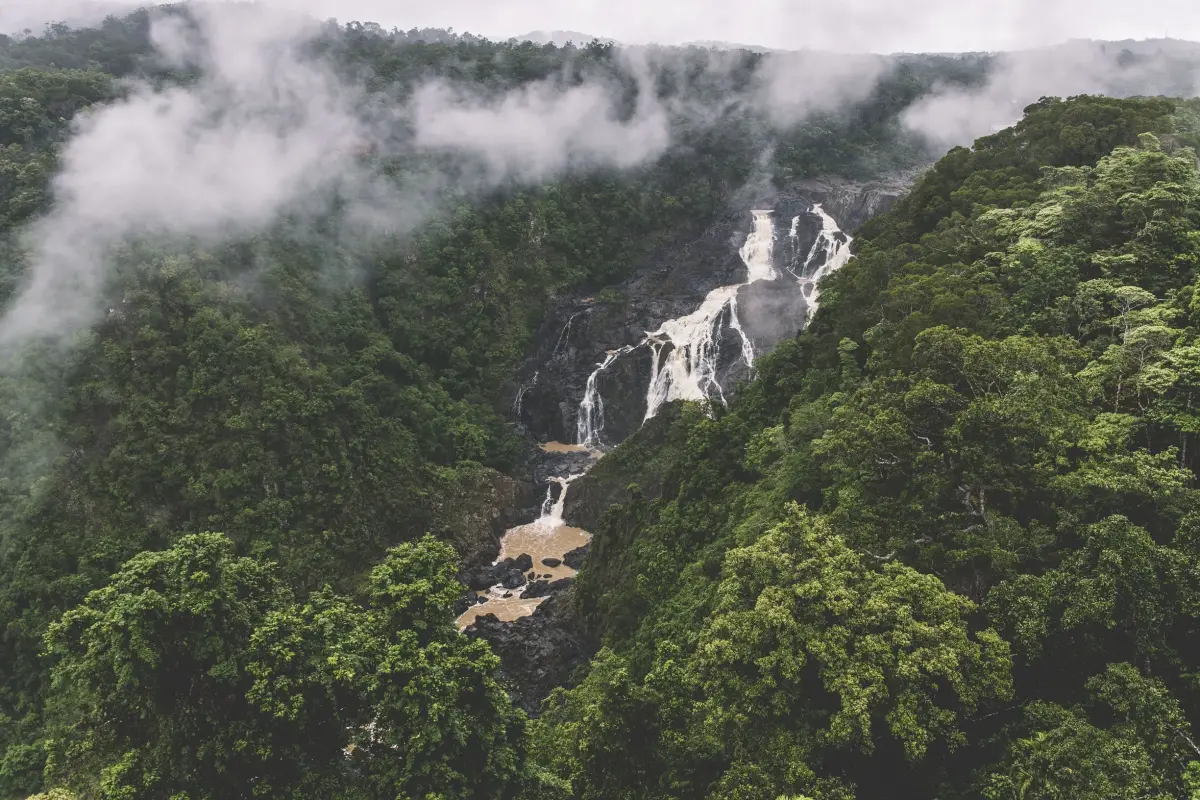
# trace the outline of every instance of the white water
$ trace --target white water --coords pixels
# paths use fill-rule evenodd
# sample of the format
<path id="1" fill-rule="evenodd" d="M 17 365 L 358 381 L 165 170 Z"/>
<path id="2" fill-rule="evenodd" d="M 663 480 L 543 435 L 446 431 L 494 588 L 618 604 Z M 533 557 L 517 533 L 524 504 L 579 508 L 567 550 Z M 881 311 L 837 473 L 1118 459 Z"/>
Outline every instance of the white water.
<path id="1" fill-rule="evenodd" d="M 838 270 L 851 259 L 850 244 L 853 238 L 842 232 L 832 217 L 824 211 L 820 203 L 813 206 L 813 212 L 821 218 L 822 228 L 809 253 L 802 270 L 801 282 L 803 286 L 807 303 L 806 322 L 812 318 L 819 306 L 819 281 L 827 275 Z M 824 256 L 819 267 L 810 273 L 810 267 L 823 252 Z M 838 234 L 844 237 L 845 241 L 839 240 Z"/>
<path id="2" fill-rule="evenodd" d="M 746 280 L 740 284 L 719 287 L 710 292 L 696 310 L 686 316 L 666 321 L 639 343 L 609 352 L 589 377 L 577 419 L 577 443 L 590 448 L 600 448 L 600 435 L 604 426 L 603 399 L 598 391 L 597 379 L 617 358 L 642 346 L 650 346 L 652 354 L 651 380 L 647 391 L 644 421 L 653 418 L 665 403 L 676 400 L 705 401 L 715 397 L 725 403 L 718 372 L 721 335 L 724 325 L 736 332 L 741 340 L 741 359 L 752 371 L 755 359 L 753 343 L 742 327 L 737 304 L 737 295 L 742 287 L 760 280 L 777 280 L 781 275 L 773 266 L 775 226 L 771 210 L 754 210 L 753 227 L 739 253 L 747 271 Z M 819 303 L 818 280 L 846 264 L 850 257 L 850 238 L 841 232 L 834 220 L 817 203 L 811 211 L 821 219 L 822 227 L 798 274 L 790 269 L 786 271 L 802 284 L 807 305 L 806 322 L 811 318 Z M 789 235 L 794 253 L 798 247 L 798 231 L 800 216 L 791 219 Z"/>
<path id="3" fill-rule="evenodd" d="M 551 354 L 552 356 L 557 354 L 568 339 L 574 319 L 586 312 L 587 308 L 584 311 L 580 311 L 570 316 L 563 330 L 561 331 L 555 346 Z"/>
<path id="4" fill-rule="evenodd" d="M 739 253 L 747 269 L 747 279 L 744 283 L 720 287 L 710 292 L 698 309 L 686 316 L 664 322 L 656 331 L 648 334 L 647 341 L 653 349 L 652 373 L 647 395 L 647 407 L 644 420 L 649 420 L 657 414 L 663 404 L 675 400 L 703 401 L 715 395 L 724 403 L 718 375 L 718 360 L 723 318 L 727 318 L 729 328 L 737 332 L 741 340 L 741 357 L 748 367 L 753 367 L 754 355 L 753 344 L 743 330 L 738 316 L 737 295 L 741 287 L 759 280 L 774 280 L 779 276 L 772 264 L 775 230 L 771 211 L 753 211 L 754 225 Z"/>
<path id="5" fill-rule="evenodd" d="M 584 397 L 581 402 L 577 416 L 577 443 L 589 448 L 600 446 L 599 435 L 604 426 L 603 413 L 603 400 L 597 389 L 596 382 L 599 374 L 610 366 L 618 357 L 642 345 L 629 346 L 608 352 L 604 361 L 598 364 L 587 380 Z"/>
<path id="6" fill-rule="evenodd" d="M 517 421 L 521 420 L 523 399 L 526 393 L 532 388 L 536 386 L 540 371 L 535 371 L 530 383 L 520 387 L 515 398 L 513 408 Z"/>

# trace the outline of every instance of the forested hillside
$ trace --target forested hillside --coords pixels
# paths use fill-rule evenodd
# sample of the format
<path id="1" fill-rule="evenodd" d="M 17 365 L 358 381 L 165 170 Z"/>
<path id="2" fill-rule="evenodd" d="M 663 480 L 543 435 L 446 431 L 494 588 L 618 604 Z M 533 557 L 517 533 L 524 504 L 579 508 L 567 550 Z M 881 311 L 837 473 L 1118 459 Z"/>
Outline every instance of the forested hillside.
<path id="1" fill-rule="evenodd" d="M 535 754 L 585 797 L 806 797 L 1179 798 L 1200 790 L 1197 675 L 1200 498 L 1195 487 L 1196 288 L 1200 221 L 1195 102 L 1082 98 L 1031 105 L 1020 124 L 944 157 L 897 207 L 860 230 L 856 258 L 823 284 L 823 306 L 807 331 L 766 358 L 726 412 L 685 408 L 668 424 L 649 426 L 600 463 L 577 493 L 622 491 L 628 499 L 600 516 L 583 501 L 577 512 L 598 536 L 575 601 L 602 648 L 579 686 L 555 696 L 535 727 Z"/>
<path id="2" fill-rule="evenodd" d="M 303 646 L 339 650 L 359 662 L 351 677 L 315 655 L 303 677 L 333 705 L 302 712 L 336 738 L 369 722 L 379 728 L 378 752 L 359 741 L 350 762 L 318 740 L 294 710 L 286 714 L 250 690 L 262 665 L 244 647 L 292 614 L 302 639 L 325 629 L 330 610 L 304 604 L 317 597 L 388 613 L 392 632 L 431 626 L 412 643 L 414 659 L 432 646 L 473 669 L 448 707 L 463 718 L 430 740 L 426 785 L 378 775 L 378 791 L 485 796 L 492 791 L 476 760 L 457 765 L 440 740 L 489 763 L 502 784 L 523 768 L 510 710 L 487 676 L 490 656 L 454 633 L 445 581 L 455 585 L 452 553 L 418 537 L 430 530 L 448 542 L 463 536 L 449 527 L 489 475 L 520 468 L 526 447 L 507 420 L 512 375 L 549 300 L 566 289 L 603 287 L 639 267 L 657 248 L 695 233 L 747 180 L 764 174 L 763 153 L 789 174 L 860 173 L 924 158 L 918 141 L 901 130 L 896 114 L 936 80 L 972 80 L 971 66 L 934 58 L 897 71 L 860 104 L 780 130 L 752 110 L 733 108 L 714 124 L 676 129 L 677 141 L 660 159 L 622 171 L 583 165 L 543 181 L 508 180 L 483 188 L 449 179 L 436 191 L 434 214 L 408 234 L 345 236 L 336 204 L 316 214 L 285 216 L 266 229 L 216 241 L 133 235 L 114 256 L 99 319 L 66 346 L 46 336 L 7 346 L 3 391 L 0 577 L 0 795 L 22 797 L 50 780 L 93 791 L 225 797 L 251 792 L 248 775 L 265 775 L 263 758 L 288 764 L 278 792 L 347 792 L 403 728 L 385 734 L 378 690 L 330 685 L 401 667 L 355 647 L 387 648 L 346 609 L 356 628 Z M 188 88 L 198 75 L 158 57 L 152 38 L 154 19 L 191 18 L 181 6 L 107 21 L 97 29 L 48 28 L 42 36 L 0 39 L 0 229 L 4 297 L 13 303 L 32 260 L 24 227 L 53 207 L 51 179 L 79 118 L 130 95 L 127 77 Z M 358 24 L 325 28 L 305 46 L 371 105 L 401 103 L 432 75 L 496 95 L 525 86 L 607 80 L 633 87 L 627 63 L 612 47 L 560 48 L 427 32 L 394 33 Z M 447 156 L 389 152 L 385 144 L 357 154 L 357 168 L 401 187 Z M 660 92 L 691 100 L 711 92 L 704 51 L 674 55 Z M 104 585 L 110 601 L 91 595 L 88 614 L 113 615 L 113 638 L 94 622 L 67 623 L 62 615 Z M 722 82 L 749 85 L 761 57 L 744 52 L 719 74 Z M 398 605 L 385 581 L 416 582 L 429 611 Z M 241 729 L 258 725 L 298 732 L 300 752 Z M 177 579 L 200 563 L 215 585 L 194 598 Z M 400 569 L 379 571 L 388 547 L 418 541 Z M 237 618 L 188 633 L 184 621 L 212 613 Z M 104 720 L 136 713 L 131 731 L 113 732 Z M 309 763 L 305 747 L 321 751 L 334 780 Z M 217 682 L 201 691 L 189 682 L 197 669 Z M 206 766 L 169 765 L 188 749 Z M 114 620 L 143 613 L 137 634 Z M 441 701 L 423 694 L 407 713 Z M 55 710 L 45 707 L 50 695 L 72 698 Z M 350 712 L 343 691 L 354 693 L 362 711 Z M 150 674 L 184 683 L 150 686 Z M 228 710 L 221 693 L 249 706 Z"/>
<path id="3" fill-rule="evenodd" d="M 496 680 L 497 657 L 454 627 L 465 531 L 480 485 L 525 477 L 533 447 L 512 422 L 513 375 L 556 297 L 602 291 L 698 235 L 746 189 L 818 176 L 869 177 L 926 163 L 931 153 L 901 118 L 923 96 L 982 83 L 989 59 L 917 56 L 876 63 L 865 91 L 832 90 L 783 116 L 762 89 L 775 64 L 763 53 L 657 49 L 634 58 L 612 46 L 563 47 L 330 22 L 296 46 L 308 92 L 335 84 L 374 136 L 347 139 L 333 171 L 356 176 L 252 224 L 209 230 L 176 224 L 204 204 L 180 193 L 178 210 L 123 195 L 110 175 L 100 198 L 165 222 L 157 227 L 124 217 L 85 285 L 89 316 L 54 305 L 19 315 L 55 232 L 93 229 L 52 226 L 88 186 L 72 179 L 105 110 L 243 88 L 205 83 L 222 65 L 168 57 L 162 44 L 212 34 L 188 7 L 166 7 L 80 30 L 54 25 L 38 36 L 0 38 L 0 405 L 0 797 L 111 798 L 584 798 L 1183 797 L 1200 790 L 1195 639 L 1200 522 L 1192 479 L 1199 432 L 1190 392 L 1200 384 L 1193 301 L 1200 216 L 1200 106 L 1167 99 L 1041 101 L 1017 125 L 943 157 L 896 209 L 857 232 L 856 259 L 822 284 L 822 307 L 807 332 L 762 361 L 728 407 L 676 406 L 602 460 L 579 494 L 623 499 L 615 508 L 577 507 L 597 541 L 570 598 L 598 654 L 532 724 Z M 443 92 L 449 106 L 525 113 L 555 98 L 615 97 L 604 127 L 663 119 L 663 148 L 637 160 L 603 140 L 550 164 L 499 128 L 467 144 L 461 123 L 431 145 L 422 138 L 420 103 Z M 306 123 L 290 106 L 272 124 Z"/>

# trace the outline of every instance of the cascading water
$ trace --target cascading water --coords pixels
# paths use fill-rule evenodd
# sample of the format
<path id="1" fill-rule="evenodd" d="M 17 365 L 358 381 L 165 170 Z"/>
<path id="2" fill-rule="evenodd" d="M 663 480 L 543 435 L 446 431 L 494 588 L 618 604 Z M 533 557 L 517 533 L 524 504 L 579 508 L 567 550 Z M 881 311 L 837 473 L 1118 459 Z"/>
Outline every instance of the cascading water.
<path id="1" fill-rule="evenodd" d="M 741 340 L 741 355 L 748 367 L 753 367 L 754 355 L 753 344 L 746 335 L 738 318 L 737 295 L 742 286 L 761 280 L 774 280 L 779 276 L 771 264 L 775 233 L 771 210 L 757 210 L 753 212 L 754 226 L 739 254 L 747 269 L 747 280 L 741 284 L 720 287 L 710 292 L 698 309 L 687 316 L 664 322 L 659 329 L 649 334 L 646 340 L 653 349 L 653 364 L 644 420 L 653 418 L 664 403 L 679 399 L 701 401 L 715 395 L 724 403 L 724 398 L 718 378 L 718 361 L 722 319 L 728 319 L 728 327 L 737 332 Z"/>
<path id="2" fill-rule="evenodd" d="M 597 380 L 601 372 L 608 368 L 617 358 L 641 346 L 640 344 L 635 346 L 629 346 L 608 352 L 604 361 L 598 364 L 587 380 L 584 397 L 580 405 L 577 417 L 577 443 L 585 447 L 591 448 L 600 446 L 599 436 L 604 427 L 603 412 L 603 400 L 597 388 Z"/>
<path id="3" fill-rule="evenodd" d="M 741 341 L 740 359 L 752 369 L 755 358 L 753 343 L 742 327 L 736 298 L 741 288 L 757 281 L 775 281 L 782 276 L 774 266 L 775 228 L 771 210 L 753 211 L 753 228 L 739 252 L 748 274 L 745 283 L 720 287 L 710 292 L 699 307 L 688 315 L 665 322 L 637 344 L 610 351 L 589 376 L 577 417 L 577 443 L 598 459 L 604 425 L 604 403 L 597 385 L 598 377 L 619 358 L 645 345 L 652 350 L 652 373 L 647 393 L 645 421 L 653 417 L 666 402 L 677 399 L 704 401 L 714 397 L 725 402 L 718 376 L 721 334 L 725 326 L 738 334 Z M 584 473 L 550 478 L 537 521 L 508 530 L 502 540 L 498 561 L 524 553 L 531 554 L 539 579 L 569 577 L 575 571 L 560 562 L 564 554 L 590 540 L 590 534 L 565 524 L 563 516 L 569 485 Z M 818 204 L 811 209 L 823 226 L 798 272 L 789 266 L 784 271 L 801 284 L 808 305 L 807 318 L 817 308 L 819 279 L 843 266 L 850 259 L 850 239 Z M 470 607 L 459 619 L 460 628 L 470 625 L 478 615 L 495 613 L 501 620 L 512 620 L 532 613 L 545 597 L 524 597 L 525 588 L 515 592 L 497 584 L 482 594 L 487 602 Z M 799 261 L 799 215 L 793 219 L 788 233 L 791 249 L 788 265 Z M 564 345 L 577 312 L 568 321 L 556 343 L 552 356 Z M 520 390 L 514 404 L 518 414 L 525 389 Z M 544 449 L 555 452 L 572 452 L 567 445 Z M 552 556 L 555 567 L 544 564 Z M 560 486 L 556 497 L 553 484 Z"/>
<path id="4" fill-rule="evenodd" d="M 519 388 L 514 401 L 513 408 L 517 420 L 521 419 L 522 413 L 523 399 L 526 393 L 532 388 L 536 386 L 540 372 L 535 370 L 530 383 L 523 385 Z"/>
<path id="5" fill-rule="evenodd" d="M 738 334 L 741 342 L 741 360 L 753 370 L 755 357 L 753 342 L 744 330 L 738 315 L 737 297 L 741 288 L 757 281 L 774 281 L 781 276 L 772 263 L 776 236 L 772 210 L 754 210 L 752 229 L 739 253 L 748 273 L 744 283 L 714 288 L 696 310 L 686 316 L 666 321 L 638 344 L 610 351 L 589 377 L 577 417 L 577 443 L 592 448 L 601 447 L 600 434 L 604 428 L 603 400 L 598 390 L 597 379 L 617 358 L 642 346 L 650 346 L 652 354 L 652 371 L 646 398 L 645 421 L 654 417 L 665 403 L 675 400 L 705 401 L 714 397 L 725 403 L 719 377 L 721 332 L 725 326 Z M 801 283 L 807 304 L 806 322 L 816 310 L 819 298 L 817 284 L 820 279 L 843 266 L 850 257 L 850 237 L 842 232 L 819 203 L 810 211 L 821 220 L 822 227 L 799 272 L 786 270 Z M 792 218 L 788 235 L 795 255 L 798 249 L 800 216 Z"/>
<path id="6" fill-rule="evenodd" d="M 567 322 L 559 336 L 551 355 L 556 355 L 568 340 L 570 335 L 571 328 L 573 323 L 576 318 L 590 309 L 585 309 L 584 311 L 580 311 L 573 314 L 569 317 Z"/>
<path id="7" fill-rule="evenodd" d="M 812 319 L 819 306 L 819 281 L 827 275 L 838 270 L 848 262 L 851 257 L 850 244 L 853 238 L 840 230 L 835 220 L 822 208 L 821 204 L 815 204 L 812 211 L 821 219 L 822 227 L 804 263 L 800 279 L 803 286 L 807 303 L 806 321 Z M 820 265 L 812 270 L 812 266 L 823 253 Z"/>
<path id="8" fill-rule="evenodd" d="M 569 485 L 583 474 L 579 473 L 564 477 L 551 477 L 538 519 L 531 523 L 507 530 L 502 540 L 500 553 L 492 565 L 499 564 L 502 560 L 528 553 L 533 563 L 533 571 L 541 580 L 571 577 L 576 571 L 560 562 L 564 554 L 589 542 L 590 535 L 579 529 L 566 525 L 563 515 Z M 527 586 L 514 590 L 506 589 L 503 584 L 496 584 L 481 594 L 486 602 L 472 606 L 460 615 L 458 622 L 460 629 L 469 626 L 480 614 L 496 614 L 500 620 L 509 621 L 532 613 L 545 597 L 525 597 Z M 555 483 L 561 488 L 555 498 L 553 489 Z M 548 558 L 555 559 L 553 567 L 544 563 Z"/>

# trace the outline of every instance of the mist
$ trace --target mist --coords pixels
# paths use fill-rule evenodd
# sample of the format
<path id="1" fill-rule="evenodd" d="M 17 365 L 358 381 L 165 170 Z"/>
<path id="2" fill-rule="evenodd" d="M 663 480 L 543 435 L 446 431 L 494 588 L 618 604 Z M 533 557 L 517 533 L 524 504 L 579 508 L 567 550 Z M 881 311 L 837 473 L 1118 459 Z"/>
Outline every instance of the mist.
<path id="1" fill-rule="evenodd" d="M 53 209 L 23 232 L 29 265 L 25 285 L 0 318 L 0 346 L 12 350 L 32 338 L 69 339 L 97 319 L 113 248 L 132 237 L 191 237 L 214 242 L 263 230 L 284 214 L 322 214 L 336 196 L 356 234 L 407 234 L 434 212 L 447 189 L 476 193 L 510 183 L 542 183 L 566 172 L 635 168 L 656 161 L 674 145 L 678 125 L 703 128 L 738 108 L 784 130 L 815 113 L 834 111 L 866 98 L 897 64 L 895 58 L 810 51 L 771 53 L 747 63 L 745 53 L 716 49 L 620 48 L 615 57 L 630 86 L 600 73 L 563 74 L 504 90 L 484 92 L 477 86 L 429 76 L 400 96 L 370 96 L 336 76 L 331 65 L 313 55 L 312 44 L 326 29 L 313 18 L 262 4 L 211 3 L 192 6 L 188 14 L 154 11 L 151 37 L 160 62 L 196 78 L 176 84 L 127 83 L 119 99 L 82 115 L 61 153 L 61 169 L 52 183 Z M 1016 122 L 1024 106 L 1044 95 L 1196 93 L 1197 74 L 1180 70 L 1181 59 L 1198 53 L 1132 44 L 1132 50 L 1110 52 L 1098 43 L 1079 43 L 999 55 L 981 89 L 945 87 L 913 104 L 903 115 L 903 124 L 929 142 L 931 156 Z M 412 169 L 398 181 L 385 181 L 358 157 L 365 152 L 387 156 L 449 155 L 459 167 L 452 175 L 429 166 Z M 662 94 L 655 81 L 667 72 L 686 83 L 685 91 Z"/>
<path id="2" fill-rule="evenodd" d="M 970 145 L 976 138 L 999 131 L 1019 121 L 1024 108 L 1044 96 L 1066 97 L 1083 94 L 1105 94 L 1120 97 L 1142 95 L 1195 96 L 1200 88 L 1200 45 L 1184 42 L 1163 41 L 1150 43 L 1126 42 L 1110 45 L 1085 40 L 1051 47 L 997 54 L 984 87 L 972 90 L 957 88 L 943 89 L 918 101 L 902 115 L 904 124 L 928 139 L 934 154 L 956 145 Z"/>
<path id="3" fill-rule="evenodd" d="M 264 12 L 251 6 L 199 6 L 194 9 L 196 28 L 176 16 L 161 16 L 151 29 L 154 43 L 163 60 L 176 67 L 197 67 L 202 75 L 194 84 L 157 89 L 147 84 L 131 84 L 126 96 L 83 116 L 61 155 L 61 168 L 52 185 L 55 202 L 49 214 L 25 232 L 30 261 L 28 284 L 0 320 L 0 342 L 9 347 L 33 336 L 68 336 L 93 320 L 111 248 L 133 235 L 188 235 L 211 238 L 240 234 L 263 226 L 287 206 L 342 179 L 350 168 L 344 148 L 364 135 L 351 107 L 353 95 L 326 71 L 303 57 L 298 48 L 316 25 L 300 16 Z"/>
<path id="4" fill-rule="evenodd" d="M 324 28 L 314 19 L 265 5 L 214 3 L 192 6 L 188 16 L 168 11 L 153 12 L 151 35 L 159 62 L 196 78 L 165 86 L 130 81 L 119 99 L 81 115 L 61 154 L 60 171 L 52 182 L 53 210 L 23 232 L 29 263 L 25 285 L 0 319 L 0 345 L 11 350 L 32 338 L 67 340 L 96 320 L 114 248 L 131 237 L 192 237 L 215 242 L 263 230 L 283 214 L 323 213 L 334 196 L 347 203 L 343 216 L 359 233 L 405 234 L 433 213 L 447 187 L 476 193 L 507 183 L 540 183 L 568 171 L 635 168 L 660 158 L 673 144 L 673 120 L 704 126 L 738 104 L 785 127 L 815 111 L 832 109 L 867 95 L 885 66 L 879 57 L 825 58 L 815 54 L 774 54 L 765 58 L 750 84 L 735 90 L 730 81 L 739 58 L 714 51 L 704 55 L 699 78 L 715 89 L 710 106 L 658 95 L 653 77 L 686 51 L 632 49 L 618 51 L 619 67 L 635 85 L 623 86 L 610 75 L 559 76 L 484 95 L 478 87 L 430 76 L 401 97 L 371 97 L 336 76 L 330 64 L 312 55 L 311 45 Z M 450 154 L 461 166 L 452 176 L 427 167 L 387 183 L 357 158 L 364 152 L 385 156 Z"/>
<path id="5" fill-rule="evenodd" d="M 563 90 L 548 82 L 536 83 L 493 99 L 472 94 L 470 90 L 437 80 L 419 87 L 413 100 L 414 142 L 419 149 L 466 153 L 483 160 L 491 183 L 513 178 L 531 183 L 567 169 L 595 165 L 629 168 L 661 156 L 670 143 L 670 123 L 666 109 L 654 100 L 652 92 L 644 84 L 638 96 L 637 108 L 631 118 L 621 120 L 612 91 L 601 85 L 585 84 Z"/>

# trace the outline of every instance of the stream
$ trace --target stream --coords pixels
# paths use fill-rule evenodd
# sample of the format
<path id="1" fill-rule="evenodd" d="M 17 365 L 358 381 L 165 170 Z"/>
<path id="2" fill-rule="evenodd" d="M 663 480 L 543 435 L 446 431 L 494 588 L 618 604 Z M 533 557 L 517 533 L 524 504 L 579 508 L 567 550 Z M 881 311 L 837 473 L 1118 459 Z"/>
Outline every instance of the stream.
<path id="1" fill-rule="evenodd" d="M 831 216 L 818 203 L 808 212 L 820 219 L 821 229 L 799 268 L 775 269 L 774 253 L 777 235 L 773 210 L 752 210 L 752 228 L 738 254 L 746 268 L 746 281 L 713 289 L 693 313 L 665 321 L 636 344 L 609 351 L 588 378 L 577 416 L 577 443 L 546 442 L 539 446 L 547 456 L 585 452 L 592 457 L 579 473 L 550 479 L 540 516 L 531 523 L 511 528 L 504 534 L 496 564 L 528 555 L 533 565 L 523 571 L 525 584 L 511 589 L 500 583 L 477 593 L 477 602 L 457 619 L 461 630 L 483 615 L 494 614 L 500 621 L 511 621 L 532 614 L 546 596 L 524 597 L 531 585 L 545 588 L 545 583 L 573 577 L 577 570 L 561 562 L 566 554 L 589 543 L 591 534 L 567 524 L 562 516 L 570 484 L 585 474 L 603 454 L 604 403 L 597 386 L 597 377 L 621 357 L 645 346 L 651 349 L 652 363 L 643 421 L 653 418 L 663 404 L 677 399 L 726 403 L 718 378 L 719 343 L 723 329 L 734 331 L 741 339 L 740 359 L 752 370 L 756 356 L 753 342 L 744 329 L 738 306 L 739 289 L 759 281 L 775 281 L 787 277 L 801 284 L 806 300 L 804 325 L 816 310 L 819 298 L 818 281 L 849 261 L 851 237 L 842 232 Z M 787 234 L 795 251 L 799 216 L 795 216 Z M 519 390 L 513 407 L 519 413 L 525 388 Z M 559 338 L 560 345 L 570 328 L 573 315 Z"/>

